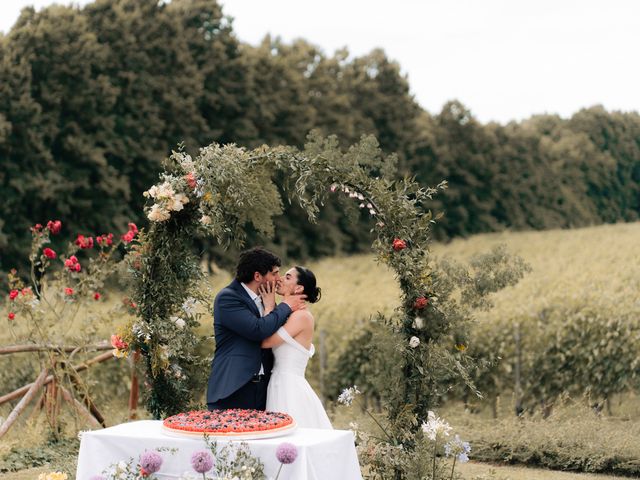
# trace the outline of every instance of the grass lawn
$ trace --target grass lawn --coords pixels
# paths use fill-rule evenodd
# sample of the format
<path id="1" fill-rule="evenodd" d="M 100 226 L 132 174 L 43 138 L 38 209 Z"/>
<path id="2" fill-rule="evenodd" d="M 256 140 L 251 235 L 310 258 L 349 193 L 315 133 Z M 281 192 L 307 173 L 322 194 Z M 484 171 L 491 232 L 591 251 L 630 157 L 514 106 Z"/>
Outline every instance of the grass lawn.
<path id="1" fill-rule="evenodd" d="M 505 480 L 619 480 L 627 477 L 622 477 L 605 475 L 572 473 L 522 467 L 508 466 L 498 466 L 474 462 L 469 462 L 456 468 L 457 471 L 465 478 L 476 478 L 480 476 L 484 476 L 488 479 Z"/>
<path id="2" fill-rule="evenodd" d="M 466 464 L 460 465 L 455 469 L 465 478 L 472 478 L 485 475 L 487 479 L 504 480 L 620 480 L 624 478 L 615 476 L 559 472 L 541 469 L 536 469 L 508 466 L 496 466 L 474 462 L 470 462 Z M 44 467 L 37 469 L 31 469 L 2 475 L 3 480 L 35 480 L 40 473 L 50 471 Z"/>

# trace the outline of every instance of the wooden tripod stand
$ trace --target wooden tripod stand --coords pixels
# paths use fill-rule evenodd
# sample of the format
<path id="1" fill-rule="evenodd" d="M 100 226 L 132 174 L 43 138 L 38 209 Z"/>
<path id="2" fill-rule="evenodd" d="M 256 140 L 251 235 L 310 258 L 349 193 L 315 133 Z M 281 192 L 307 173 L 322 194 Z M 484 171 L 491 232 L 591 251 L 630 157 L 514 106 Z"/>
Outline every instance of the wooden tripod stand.
<path id="1" fill-rule="evenodd" d="M 40 410 L 45 409 L 52 427 L 56 428 L 61 405 L 60 398 L 69 405 L 94 427 L 106 427 L 106 423 L 104 418 L 88 395 L 81 390 L 82 383 L 78 374 L 94 365 L 110 360 L 114 357 L 111 351 L 113 347 L 104 343 L 83 347 L 44 345 L 17 345 L 0 348 L 0 354 L 9 354 L 29 352 L 38 352 L 71 353 L 70 358 L 80 350 L 108 351 L 76 365 L 69 365 L 64 362 L 55 362 L 50 366 L 42 369 L 35 381 L 0 397 L 0 405 L 20 397 L 20 400 L 0 427 L 0 437 L 4 436 L 30 403 L 39 395 L 38 406 Z M 135 352 L 132 359 L 131 378 L 131 387 L 129 401 L 129 419 L 137 418 L 137 405 L 139 393 L 139 386 L 134 363 L 139 359 L 139 352 Z M 62 372 L 70 378 L 70 388 L 65 388 L 58 377 L 58 372 Z"/>

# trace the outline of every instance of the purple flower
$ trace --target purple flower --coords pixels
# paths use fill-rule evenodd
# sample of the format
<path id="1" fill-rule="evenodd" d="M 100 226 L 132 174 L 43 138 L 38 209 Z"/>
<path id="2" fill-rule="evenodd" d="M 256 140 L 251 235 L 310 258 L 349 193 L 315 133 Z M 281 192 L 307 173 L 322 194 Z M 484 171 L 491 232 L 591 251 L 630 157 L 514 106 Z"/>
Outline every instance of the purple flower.
<path id="1" fill-rule="evenodd" d="M 298 454 L 297 447 L 291 443 L 283 442 L 277 447 L 276 454 L 277 459 L 283 464 L 289 464 L 293 463 L 296 459 Z"/>
<path id="2" fill-rule="evenodd" d="M 206 449 L 201 451 L 197 451 L 192 454 L 191 461 L 192 466 L 195 471 L 199 473 L 205 473 L 212 469 L 214 461 L 212 456 Z"/>
<path id="3" fill-rule="evenodd" d="M 162 457 L 158 453 L 151 451 L 146 451 L 140 455 L 139 462 L 141 469 L 143 469 L 147 476 L 148 475 L 153 474 L 159 470 L 163 462 Z"/>

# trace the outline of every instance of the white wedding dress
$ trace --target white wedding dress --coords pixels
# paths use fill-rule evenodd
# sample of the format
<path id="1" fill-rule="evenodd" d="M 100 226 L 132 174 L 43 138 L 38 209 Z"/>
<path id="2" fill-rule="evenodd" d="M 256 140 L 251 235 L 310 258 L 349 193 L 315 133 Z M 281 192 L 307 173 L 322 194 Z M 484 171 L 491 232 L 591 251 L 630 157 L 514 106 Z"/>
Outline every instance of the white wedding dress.
<path id="1" fill-rule="evenodd" d="M 313 344 L 308 350 L 289 335 L 290 334 L 282 327 L 276 332 L 285 342 L 273 349 L 275 363 L 268 386 L 266 410 L 283 412 L 292 416 L 299 427 L 329 429 L 333 428 L 320 400 L 305 378 L 305 370 L 308 362 L 315 351 Z"/>

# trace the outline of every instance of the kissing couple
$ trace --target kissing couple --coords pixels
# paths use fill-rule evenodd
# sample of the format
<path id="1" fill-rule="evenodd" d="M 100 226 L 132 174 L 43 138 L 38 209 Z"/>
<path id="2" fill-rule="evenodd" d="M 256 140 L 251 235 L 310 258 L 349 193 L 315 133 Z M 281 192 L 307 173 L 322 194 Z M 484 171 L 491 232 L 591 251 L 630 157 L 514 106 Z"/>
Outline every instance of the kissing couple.
<path id="1" fill-rule="evenodd" d="M 292 267 L 282 277 L 280 272 L 281 260 L 271 252 L 260 247 L 241 252 L 236 270 L 236 278 L 217 294 L 214 303 L 214 330 L 216 347 L 207 389 L 208 410 L 239 408 L 275 411 L 290 414 L 300 427 L 332 429 L 331 423 L 320 400 L 305 378 L 305 368 L 315 350 L 312 341 L 315 319 L 306 305 L 320 300 L 321 290 L 317 287 L 314 273 L 301 266 Z M 282 301 L 276 305 L 276 293 L 282 297 Z"/>

